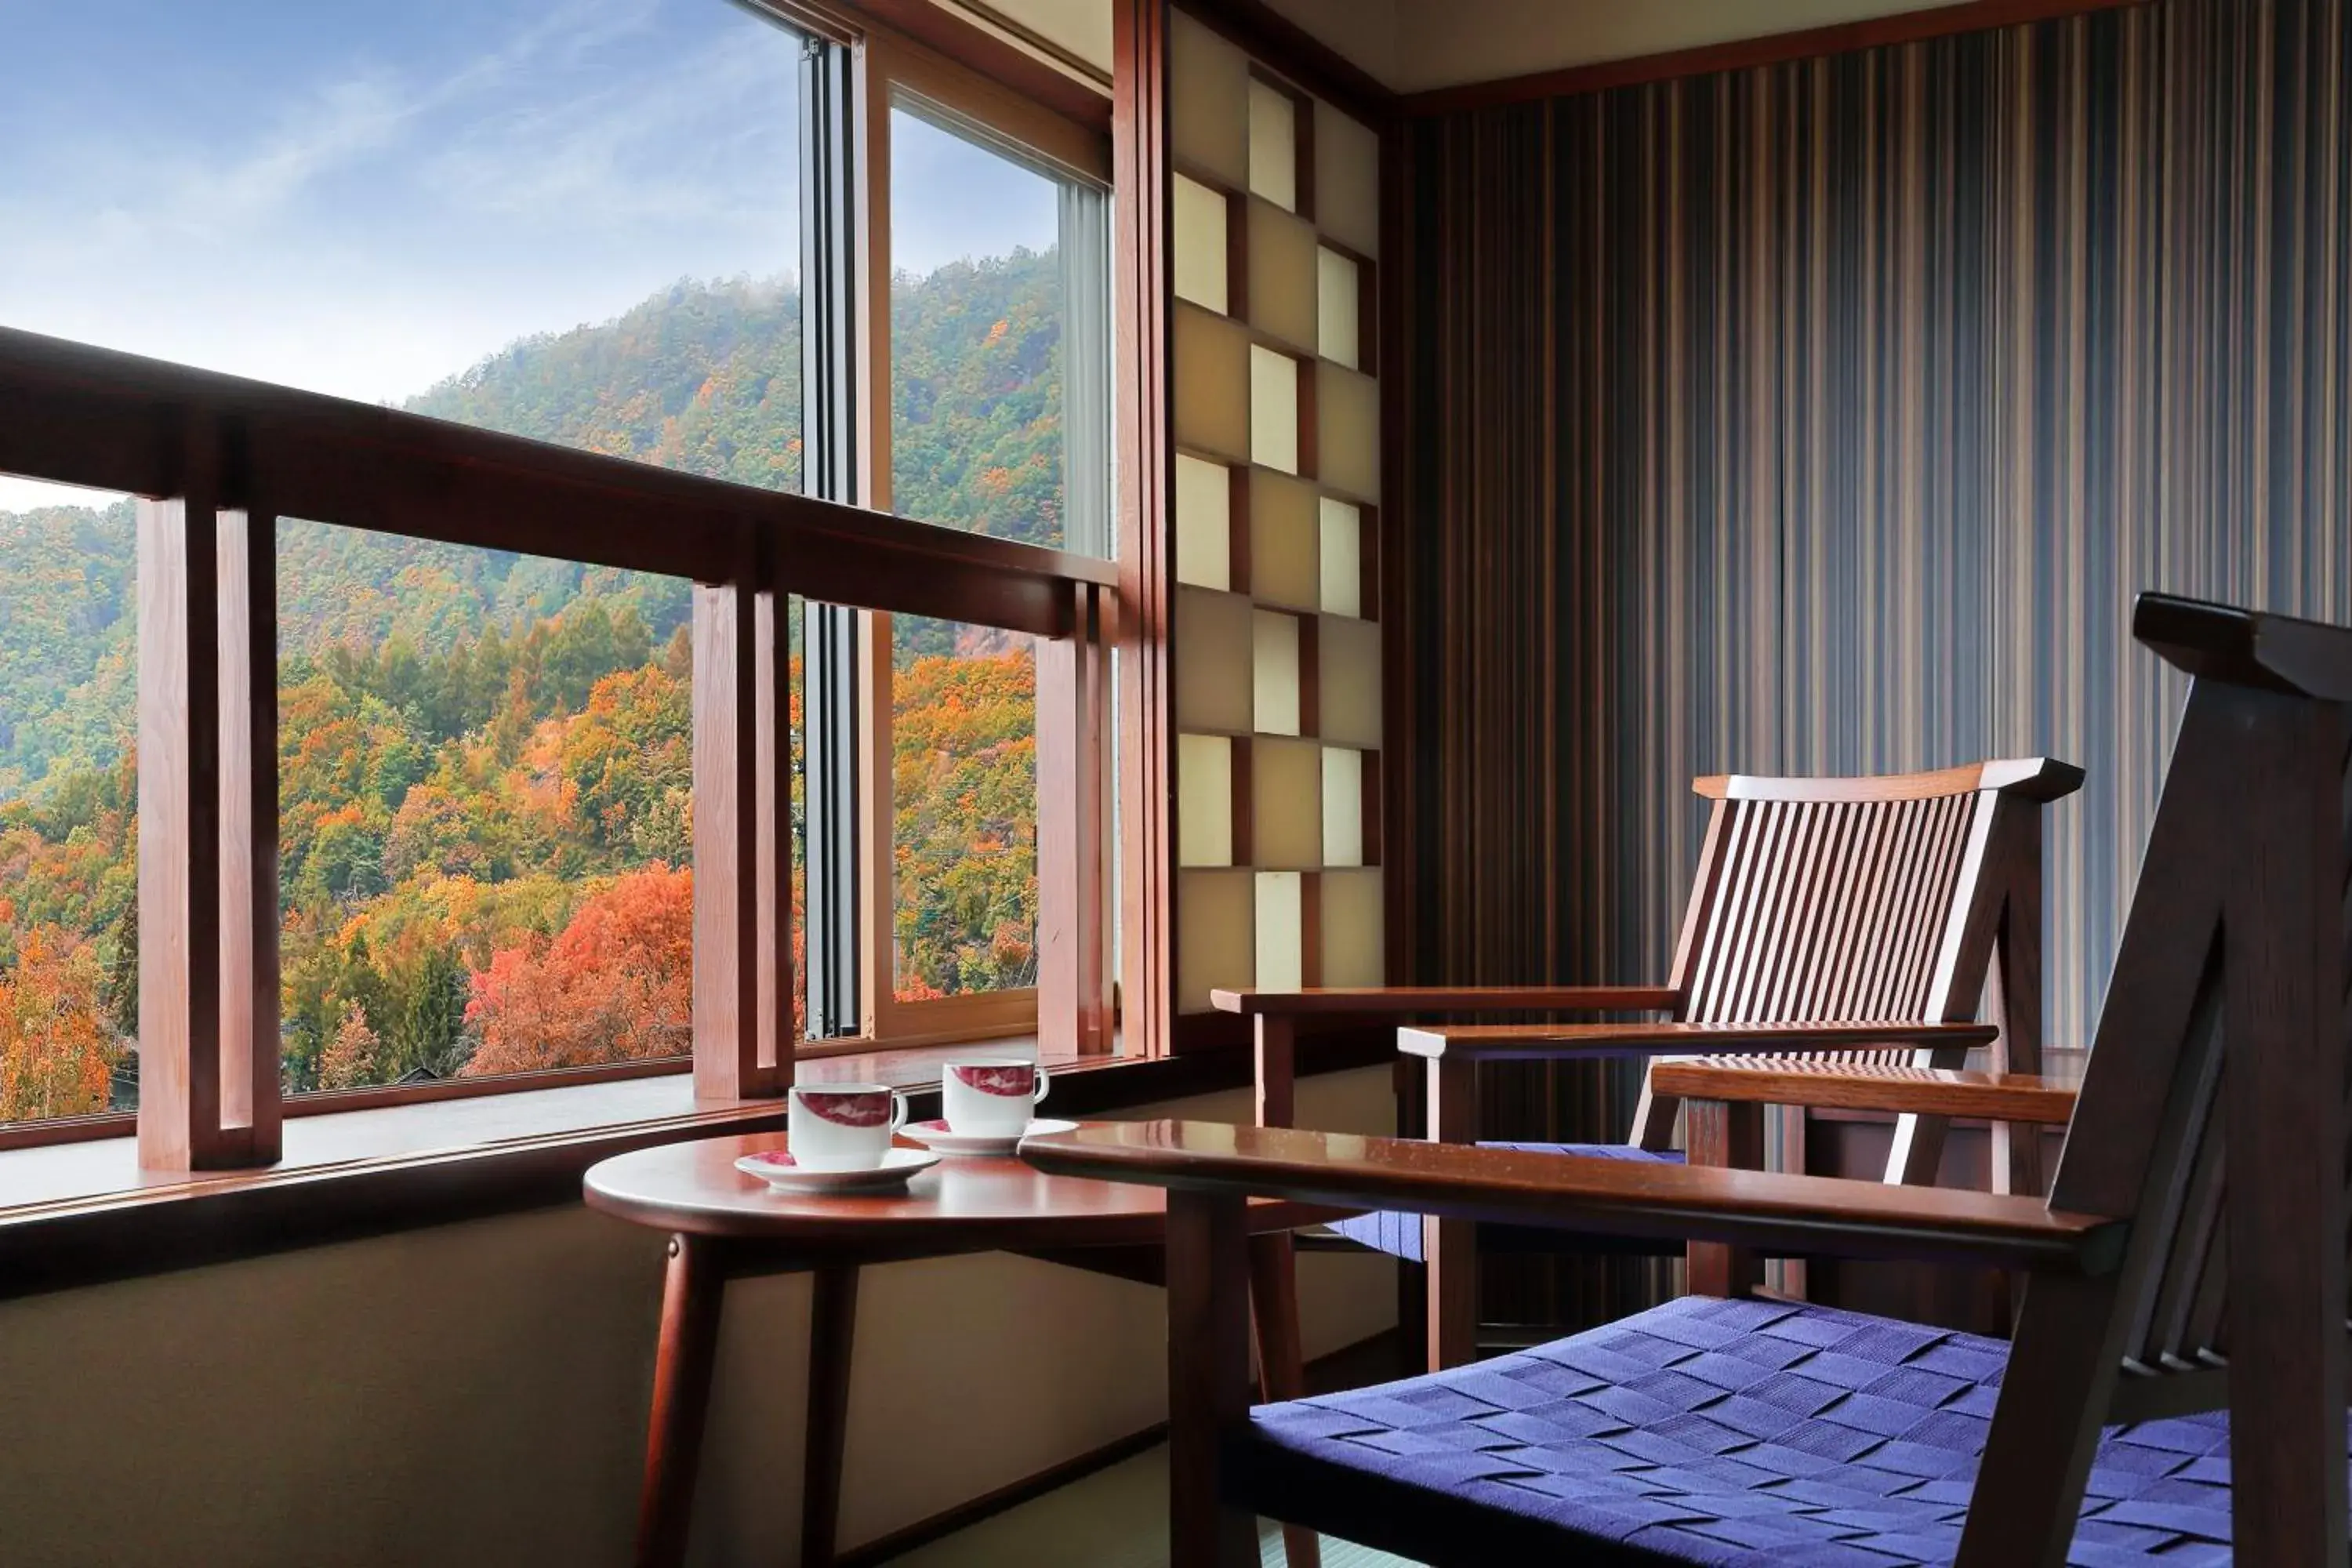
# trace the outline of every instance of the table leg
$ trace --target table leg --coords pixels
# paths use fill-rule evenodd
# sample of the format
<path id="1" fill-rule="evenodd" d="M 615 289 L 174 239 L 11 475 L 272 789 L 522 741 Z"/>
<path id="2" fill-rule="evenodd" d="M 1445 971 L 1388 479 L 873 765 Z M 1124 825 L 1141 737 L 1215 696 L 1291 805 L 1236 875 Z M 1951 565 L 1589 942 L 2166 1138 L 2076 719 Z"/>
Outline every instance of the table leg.
<path id="1" fill-rule="evenodd" d="M 1253 1304 L 1257 1342 L 1262 1396 L 1268 1403 L 1302 1398 L 1305 1394 L 1294 1247 L 1289 1232 L 1273 1232 L 1253 1237 L 1249 1242 Z M 1319 1535 L 1300 1526 L 1284 1525 L 1285 1556 L 1289 1568 L 1320 1568 Z"/>
<path id="2" fill-rule="evenodd" d="M 1223 1502 L 1218 1488 L 1218 1452 L 1227 1431 L 1247 1421 L 1250 1402 L 1247 1249 L 1242 1198 L 1175 1190 L 1167 1198 L 1168 1301 L 1170 1346 L 1171 1568 L 1255 1568 L 1260 1560 L 1254 1517 Z"/>
<path id="3" fill-rule="evenodd" d="M 814 1271 L 804 1463 L 801 1557 L 802 1568 L 831 1568 L 835 1560 L 859 1269 L 854 1265 L 826 1265 Z"/>
<path id="4" fill-rule="evenodd" d="M 725 1281 L 712 1241 L 680 1234 L 669 1242 L 635 1557 L 639 1568 L 671 1568 L 683 1563 L 711 1384 L 714 1355 Z"/>

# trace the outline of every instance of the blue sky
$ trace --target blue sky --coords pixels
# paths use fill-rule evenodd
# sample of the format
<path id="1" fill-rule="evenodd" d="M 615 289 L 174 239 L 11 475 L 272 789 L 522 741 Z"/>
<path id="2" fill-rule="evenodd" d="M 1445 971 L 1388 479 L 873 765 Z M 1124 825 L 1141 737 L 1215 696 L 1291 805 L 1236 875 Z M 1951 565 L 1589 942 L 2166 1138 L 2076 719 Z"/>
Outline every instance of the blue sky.
<path id="1" fill-rule="evenodd" d="M 682 276 L 770 275 L 797 270 L 797 38 L 725 0 L 409 0 L 381 6 L 343 0 L 0 0 L 0 323 L 370 401 L 399 401 L 524 334 L 604 320 Z M 1054 193 L 1042 178 L 926 128 L 894 146 L 893 264 L 913 271 L 1053 240 Z M 58 493 L 0 475 L 0 510 Z"/>

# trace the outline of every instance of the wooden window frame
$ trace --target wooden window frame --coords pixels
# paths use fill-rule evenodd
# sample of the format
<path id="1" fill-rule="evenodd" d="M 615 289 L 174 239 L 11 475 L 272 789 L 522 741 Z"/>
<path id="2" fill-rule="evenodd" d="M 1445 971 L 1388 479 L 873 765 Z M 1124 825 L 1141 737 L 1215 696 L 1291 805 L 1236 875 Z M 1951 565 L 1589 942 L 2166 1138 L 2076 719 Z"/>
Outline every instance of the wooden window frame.
<path id="1" fill-rule="evenodd" d="M 1107 597 L 1085 608 L 1097 629 L 1083 657 L 1068 658 L 1054 644 L 1038 644 L 1036 696 L 1040 979 L 1035 986 L 918 1001 L 897 996 L 891 619 L 886 611 L 859 614 L 859 794 L 861 1035 L 803 1044 L 804 1056 L 843 1055 L 875 1049 L 1037 1035 L 1044 1047 L 1096 1054 L 1112 1050 L 1116 1026 L 1108 965 L 1109 846 L 1108 637 L 1111 623 Z M 856 45 L 858 165 L 857 252 L 862 264 L 857 355 L 866 395 L 859 448 L 861 494 L 877 511 L 892 510 L 891 184 L 892 119 L 905 97 L 939 110 L 1013 146 L 1053 175 L 1111 191 L 1112 143 L 1100 130 L 1032 101 L 903 36 L 869 28 Z"/>
<path id="2" fill-rule="evenodd" d="M 1118 572 L 1112 563 L 972 536 L 814 499 L 740 487 L 0 329 L 0 471 L 141 496 L 142 636 L 174 656 L 141 662 L 142 816 L 186 826 L 142 836 L 142 1092 L 139 1110 L 0 1126 L 0 1151 L 137 1134 L 143 1168 L 180 1172 L 268 1165 L 279 1156 L 283 1119 L 691 1072 L 698 1103 L 724 1104 L 780 1097 L 800 1058 L 1034 1033 L 1047 1055 L 1108 1056 L 1118 1029 L 1111 959 L 1110 646 L 1121 633 Z M 696 835 L 695 1050 L 690 1056 L 286 1097 L 278 1079 L 276 744 L 274 520 L 283 514 L 413 537 L 687 577 L 693 582 Z M 892 611 L 999 626 L 1039 639 L 1040 982 L 1034 990 L 887 1009 L 866 1037 L 815 1042 L 796 1037 L 787 930 L 792 847 L 771 831 L 788 765 L 784 615 L 793 597 L 858 607 L 885 647 Z M 1043 107 L 918 45 L 822 4 L 765 0 L 781 19 L 852 50 L 851 132 L 864 140 L 856 188 L 858 367 L 868 399 L 857 445 L 860 476 L 887 495 L 887 136 L 891 86 L 899 85 L 1107 187 L 1113 152 L 1100 128 Z M 888 883 L 869 879 L 866 898 L 887 940 Z M 870 992 L 891 967 L 866 963 L 862 983 Z M 1134 324 L 1113 317 L 1114 342 L 1131 343 Z"/>

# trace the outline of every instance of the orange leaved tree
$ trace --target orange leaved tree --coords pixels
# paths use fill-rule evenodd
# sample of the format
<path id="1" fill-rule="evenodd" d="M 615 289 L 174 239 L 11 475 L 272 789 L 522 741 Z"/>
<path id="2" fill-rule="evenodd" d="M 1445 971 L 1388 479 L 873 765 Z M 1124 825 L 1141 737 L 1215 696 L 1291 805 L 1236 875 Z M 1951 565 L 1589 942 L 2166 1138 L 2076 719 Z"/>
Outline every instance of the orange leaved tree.
<path id="1" fill-rule="evenodd" d="M 108 1108 L 110 1077 L 121 1048 L 106 1027 L 100 1000 L 106 976 L 94 949 L 58 927 L 41 924 L 23 934 L 14 965 L 0 973 L 0 1122 L 97 1113 Z"/>
<path id="2" fill-rule="evenodd" d="M 474 975 L 465 1022 L 479 1031 L 480 1045 L 462 1071 L 468 1077 L 688 1054 L 691 1048 L 692 872 L 656 862 L 644 870 L 625 873 L 581 901 L 565 928 L 550 941 L 535 940 L 494 952 L 488 969 Z"/>

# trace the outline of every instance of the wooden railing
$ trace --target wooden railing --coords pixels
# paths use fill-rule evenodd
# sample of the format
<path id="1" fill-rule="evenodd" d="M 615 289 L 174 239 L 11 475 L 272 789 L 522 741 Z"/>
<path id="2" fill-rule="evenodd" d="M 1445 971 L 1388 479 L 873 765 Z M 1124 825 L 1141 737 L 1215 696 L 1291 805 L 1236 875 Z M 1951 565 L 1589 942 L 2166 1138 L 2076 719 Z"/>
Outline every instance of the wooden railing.
<path id="1" fill-rule="evenodd" d="M 722 1100 L 782 1094 L 793 1075 L 786 602 L 793 597 L 986 625 L 1046 638 L 1039 647 L 1040 1037 L 1047 1047 L 1088 1050 L 1108 1046 L 1107 679 L 1117 576 L 1111 563 L 445 423 L 403 413 L 0 328 L 0 472 L 137 495 L 141 1163 L 157 1169 L 268 1163 L 279 1151 L 275 520 L 293 518 L 693 580 L 694 1083 L 698 1099 Z"/>

